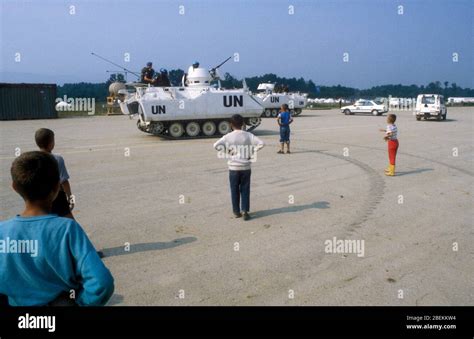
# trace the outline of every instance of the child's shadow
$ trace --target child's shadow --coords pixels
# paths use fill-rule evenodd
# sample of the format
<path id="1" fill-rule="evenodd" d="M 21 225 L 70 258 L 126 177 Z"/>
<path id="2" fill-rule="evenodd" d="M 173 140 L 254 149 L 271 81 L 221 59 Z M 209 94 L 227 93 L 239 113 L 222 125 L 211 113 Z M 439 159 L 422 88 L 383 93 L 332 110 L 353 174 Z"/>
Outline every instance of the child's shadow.
<path id="1" fill-rule="evenodd" d="M 416 174 L 435 170 L 432 168 L 420 168 L 422 169 L 417 169 L 409 171 L 400 172 L 396 172 L 396 176 L 401 176 L 405 175 Z"/>
<path id="2" fill-rule="evenodd" d="M 302 205 L 295 205 L 284 207 L 266 210 L 258 211 L 252 213 L 252 218 L 254 219 L 268 216 L 278 214 L 299 212 L 308 209 L 325 209 L 329 208 L 329 202 L 325 201 L 321 201 L 319 202 L 315 202 L 310 204 Z"/>
<path id="3" fill-rule="evenodd" d="M 124 298 L 122 295 L 118 294 L 113 294 L 109 301 L 107 302 L 106 306 L 112 306 L 117 305 L 123 302 Z"/>
<path id="4" fill-rule="evenodd" d="M 119 256 L 141 252 L 169 249 L 175 247 L 196 241 L 198 239 L 195 237 L 185 237 L 166 242 L 158 242 L 146 243 L 130 244 L 129 249 L 126 245 L 116 247 L 103 249 L 101 250 L 105 257 Z"/>
<path id="5" fill-rule="evenodd" d="M 275 135 L 279 135 L 279 133 L 278 131 L 270 130 L 257 130 L 251 133 L 255 134 L 254 135 L 258 136 Z"/>

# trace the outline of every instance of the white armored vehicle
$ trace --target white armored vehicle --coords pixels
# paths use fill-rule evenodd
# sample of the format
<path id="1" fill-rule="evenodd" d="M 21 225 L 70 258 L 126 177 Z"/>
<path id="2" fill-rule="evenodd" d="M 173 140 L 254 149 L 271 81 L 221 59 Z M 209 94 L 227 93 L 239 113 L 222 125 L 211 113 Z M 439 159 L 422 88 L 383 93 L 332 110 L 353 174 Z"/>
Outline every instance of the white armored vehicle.
<path id="1" fill-rule="evenodd" d="M 275 92 L 275 84 L 269 83 L 262 83 L 258 85 L 257 92 L 254 96 L 258 101 L 265 109 L 261 117 L 276 117 L 282 104 L 287 104 L 290 108 L 290 110 L 294 116 L 301 114 L 302 110 L 306 105 L 307 101 L 307 94 L 294 93 L 288 92 Z"/>
<path id="2" fill-rule="evenodd" d="M 182 86 L 178 87 L 154 87 L 137 83 L 129 84 L 135 91 L 121 90 L 122 97 L 119 103 L 123 114 L 138 114 L 137 127 L 144 132 L 175 139 L 184 138 L 208 137 L 223 135 L 231 131 L 230 121 L 231 115 L 238 114 L 243 116 L 248 132 L 260 125 L 263 108 L 247 89 L 237 89 L 229 90 L 221 88 L 217 69 L 220 65 L 210 70 L 198 67 L 190 67 L 187 75 L 183 77 Z M 218 81 L 218 87 L 211 86 L 211 81 Z"/>

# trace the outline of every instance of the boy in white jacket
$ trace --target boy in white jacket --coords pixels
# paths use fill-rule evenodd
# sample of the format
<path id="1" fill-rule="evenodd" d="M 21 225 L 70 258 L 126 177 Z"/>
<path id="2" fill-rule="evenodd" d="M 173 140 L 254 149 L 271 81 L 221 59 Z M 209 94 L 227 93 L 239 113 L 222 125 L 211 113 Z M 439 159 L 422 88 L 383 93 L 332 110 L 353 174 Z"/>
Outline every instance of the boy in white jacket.
<path id="1" fill-rule="evenodd" d="M 243 131 L 244 120 L 241 115 L 236 114 L 232 116 L 231 121 L 233 132 L 226 134 L 214 144 L 214 148 L 219 152 L 218 156 L 228 158 L 229 176 L 232 205 L 234 214 L 237 218 L 242 217 L 242 210 L 244 220 L 248 220 L 250 217 L 248 213 L 250 208 L 250 192 L 251 162 L 256 161 L 256 152 L 260 149 L 264 147 L 263 141 L 249 132 Z"/>

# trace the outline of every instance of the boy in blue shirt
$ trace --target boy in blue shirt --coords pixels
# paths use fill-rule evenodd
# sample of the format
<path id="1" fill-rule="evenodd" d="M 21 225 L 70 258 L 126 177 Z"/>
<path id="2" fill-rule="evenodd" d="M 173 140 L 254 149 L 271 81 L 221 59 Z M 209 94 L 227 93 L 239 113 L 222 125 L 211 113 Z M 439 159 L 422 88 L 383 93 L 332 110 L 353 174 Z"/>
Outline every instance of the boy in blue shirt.
<path id="1" fill-rule="evenodd" d="M 44 152 L 36 151 L 24 153 L 15 159 L 11 167 L 12 187 L 25 200 L 25 211 L 10 220 L 0 222 L 0 294 L 7 295 L 9 304 L 13 306 L 31 306 L 54 305 L 66 294 L 79 306 L 104 306 L 114 292 L 114 281 L 109 271 L 102 262 L 81 226 L 73 219 L 60 217 L 55 214 L 50 214 L 52 205 L 58 193 L 60 184 L 60 176 L 57 162 L 53 156 Z"/>
<path id="2" fill-rule="evenodd" d="M 289 108 L 287 104 L 283 104 L 278 115 L 277 120 L 280 127 L 280 139 L 281 149 L 276 153 L 284 154 L 284 146 L 286 142 L 287 148 L 287 153 L 290 154 L 290 129 L 289 125 L 293 122 L 293 119 L 290 112 L 289 113 Z"/>

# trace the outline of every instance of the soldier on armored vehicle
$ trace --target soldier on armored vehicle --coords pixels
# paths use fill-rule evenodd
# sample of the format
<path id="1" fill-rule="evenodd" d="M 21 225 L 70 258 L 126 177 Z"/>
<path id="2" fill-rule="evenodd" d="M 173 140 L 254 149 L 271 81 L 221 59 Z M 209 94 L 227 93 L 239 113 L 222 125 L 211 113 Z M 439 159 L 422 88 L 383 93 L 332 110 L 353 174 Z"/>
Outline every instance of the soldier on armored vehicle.
<path id="1" fill-rule="evenodd" d="M 153 86 L 162 87 L 167 87 L 171 86 L 170 80 L 169 79 L 167 70 L 163 68 L 160 69 L 160 73 L 156 73 L 152 67 L 152 62 L 148 62 L 146 67 L 143 68 L 141 72 L 141 82 L 147 84 L 149 84 Z"/>
<path id="2" fill-rule="evenodd" d="M 162 68 L 160 70 L 160 75 L 159 73 L 154 82 L 154 84 L 158 87 L 170 87 L 171 85 L 168 75 L 168 71 L 166 69 Z"/>
<path id="3" fill-rule="evenodd" d="M 146 67 L 143 68 L 141 72 L 141 82 L 147 84 L 153 84 L 154 82 L 154 78 L 155 72 L 153 68 L 152 67 L 152 62 L 148 62 L 146 66 Z"/>

